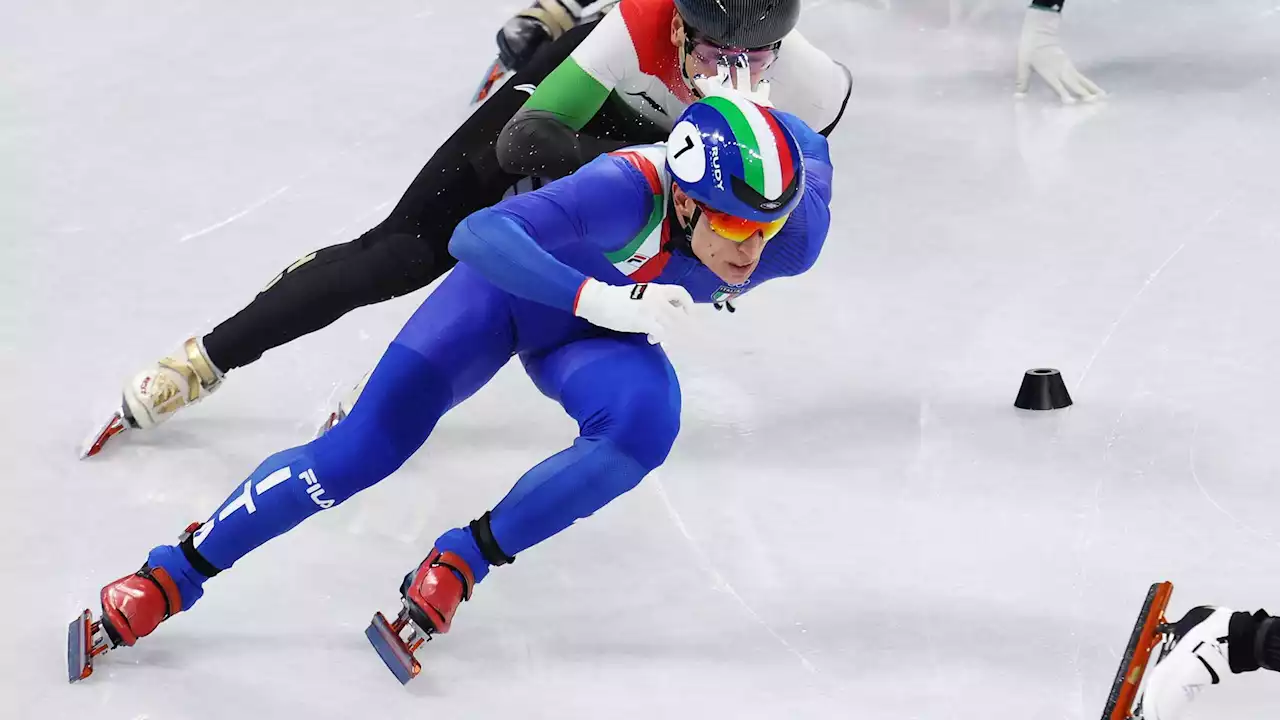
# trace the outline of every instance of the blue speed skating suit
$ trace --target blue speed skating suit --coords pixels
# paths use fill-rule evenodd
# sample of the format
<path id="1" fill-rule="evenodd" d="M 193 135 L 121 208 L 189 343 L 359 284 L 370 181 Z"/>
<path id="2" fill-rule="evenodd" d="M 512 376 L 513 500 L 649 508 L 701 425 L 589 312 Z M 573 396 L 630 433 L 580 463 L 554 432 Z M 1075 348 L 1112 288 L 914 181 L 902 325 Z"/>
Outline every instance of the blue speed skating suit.
<path id="1" fill-rule="evenodd" d="M 525 473 L 489 514 L 492 538 L 506 555 L 515 556 L 592 513 L 631 488 L 665 460 L 679 430 L 680 394 L 676 375 L 661 346 L 649 344 L 646 337 L 598 328 L 572 314 L 576 295 L 586 276 L 614 285 L 642 282 L 680 284 L 699 302 L 721 301 L 775 278 L 800 274 L 814 264 L 827 234 L 832 171 L 825 140 L 791 115 L 776 113 L 798 138 L 806 162 L 805 195 L 781 232 L 767 243 L 753 276 L 743 286 L 727 286 L 689 253 L 668 250 L 670 180 L 665 171 L 663 146 L 644 146 L 597 158 L 577 173 L 468 217 L 455 231 L 450 249 L 461 262 L 439 288 L 427 298 L 385 352 L 351 413 L 324 436 L 267 458 L 199 529 L 185 554 L 176 546 L 155 547 L 148 562 L 165 568 L 178 581 L 185 610 L 200 597 L 204 580 L 317 512 L 331 508 L 393 473 L 427 440 L 441 416 L 483 386 L 515 355 L 541 392 L 561 405 L 580 424 L 577 440 Z M 491 568 L 468 525 L 444 532 L 435 547 L 464 557 L 479 582 Z"/>

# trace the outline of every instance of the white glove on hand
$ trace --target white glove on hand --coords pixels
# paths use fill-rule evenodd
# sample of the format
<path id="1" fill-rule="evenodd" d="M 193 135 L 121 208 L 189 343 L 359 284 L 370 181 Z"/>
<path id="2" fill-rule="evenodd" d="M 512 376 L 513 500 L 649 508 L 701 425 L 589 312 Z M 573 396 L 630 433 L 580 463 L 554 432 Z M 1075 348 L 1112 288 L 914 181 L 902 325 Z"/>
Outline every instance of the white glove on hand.
<path id="1" fill-rule="evenodd" d="M 574 309 L 574 314 L 597 326 L 620 332 L 647 334 L 650 343 L 657 344 L 662 342 L 675 325 L 686 319 L 694 303 L 692 298 L 684 288 L 677 285 L 644 283 L 628 286 L 612 286 L 589 277 L 580 288 Z"/>
<path id="2" fill-rule="evenodd" d="M 751 72 L 745 56 L 740 56 L 732 68 L 723 64 L 717 65 L 717 76 L 713 78 L 700 76 L 694 79 L 693 83 L 703 98 L 718 96 L 736 96 L 766 107 L 774 107 L 769 97 L 771 87 L 768 80 L 761 80 L 751 88 Z"/>
<path id="3" fill-rule="evenodd" d="M 1058 12 L 1029 7 L 1025 18 L 1018 51 L 1016 90 L 1018 96 L 1024 95 L 1028 89 L 1031 71 L 1035 71 L 1056 91 L 1064 104 L 1074 104 L 1076 100 L 1072 93 L 1089 103 L 1105 96 L 1105 92 L 1090 80 L 1079 73 L 1062 48 L 1058 36 L 1061 16 Z"/>

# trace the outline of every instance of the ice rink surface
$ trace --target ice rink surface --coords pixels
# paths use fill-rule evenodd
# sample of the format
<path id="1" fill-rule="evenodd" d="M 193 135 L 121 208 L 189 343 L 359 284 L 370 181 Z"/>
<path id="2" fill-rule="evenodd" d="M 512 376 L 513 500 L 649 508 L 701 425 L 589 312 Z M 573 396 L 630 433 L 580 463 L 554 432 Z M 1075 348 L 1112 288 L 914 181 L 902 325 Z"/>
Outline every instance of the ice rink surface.
<path id="1" fill-rule="evenodd" d="M 432 151 L 465 116 L 467 99 L 493 53 L 493 33 L 518 2 L 8 2 L 0 14 L 0 307 L 2 439 L 0 717 L 207 720 L 254 718 L 811 718 L 1000 720 L 1097 718 L 1147 585 L 1175 581 L 1174 614 L 1201 603 L 1280 611 L 1280 388 L 1276 387 L 1280 257 L 1280 10 L 1275 1 L 1185 2 L 1070 0 L 1064 18 L 1064 43 L 1081 70 L 1113 94 L 1097 107 L 1061 107 L 1040 81 L 1021 103 L 1010 94 L 1022 2 L 951 8 L 944 3 L 810 2 L 801 27 L 856 75 L 855 97 L 833 139 L 837 211 L 825 252 L 814 272 L 751 294 L 735 316 L 699 311 L 693 330 L 669 346 L 685 390 L 684 430 L 667 465 L 614 505 L 492 575 L 461 610 L 453 632 L 424 649 L 424 675 L 402 690 L 369 647 L 362 632 L 373 611 L 393 609 L 401 576 L 421 559 L 438 533 L 487 510 L 525 469 L 570 442 L 575 427 L 513 367 L 443 422 L 430 443 L 395 477 L 257 552 L 208 585 L 205 599 L 134 649 L 111 654 L 88 683 L 65 684 L 65 624 L 109 581 L 139 567 L 148 549 L 206 516 L 268 453 L 306 441 L 329 401 L 369 368 L 425 293 L 360 311 L 235 373 L 211 401 L 86 463 L 75 460 L 78 444 L 128 375 L 240 308 L 276 273 L 306 251 L 353 238 L 381 219 Z M 1280 676 L 1231 677 L 1196 705 L 1193 719 L 1276 718 Z M 1077 405 L 1048 415 L 1010 407 L 1023 370 L 1044 364 L 1062 369 Z"/>

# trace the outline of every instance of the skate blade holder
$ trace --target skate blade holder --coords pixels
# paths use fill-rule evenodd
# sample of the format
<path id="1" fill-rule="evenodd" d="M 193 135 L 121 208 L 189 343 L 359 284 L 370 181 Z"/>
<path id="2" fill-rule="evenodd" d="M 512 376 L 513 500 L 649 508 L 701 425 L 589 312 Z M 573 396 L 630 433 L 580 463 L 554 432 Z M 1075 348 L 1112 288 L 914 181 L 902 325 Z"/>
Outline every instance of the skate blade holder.
<path id="1" fill-rule="evenodd" d="M 1173 584 L 1169 582 L 1155 583 L 1150 587 L 1142 609 L 1131 635 L 1115 679 L 1101 720 L 1133 720 L 1133 705 L 1138 696 L 1150 659 L 1168 625 L 1165 615 L 1173 590 Z"/>
<path id="2" fill-rule="evenodd" d="M 116 409 L 106 421 L 82 443 L 79 457 L 83 460 L 98 455 L 105 447 L 111 439 L 136 426 L 123 409 Z"/>
<path id="3" fill-rule="evenodd" d="M 86 610 L 68 625 L 68 679 L 71 684 L 89 677 L 93 673 L 93 659 L 111 649 L 100 622 L 94 621 L 90 610 Z"/>
<path id="4" fill-rule="evenodd" d="M 423 644 L 431 639 L 431 634 L 423 630 L 410 620 L 408 608 L 403 608 L 394 621 L 389 623 L 381 612 L 376 612 L 365 633 L 367 638 L 388 668 L 402 684 L 406 684 L 420 673 L 422 667 L 414 654 Z"/>

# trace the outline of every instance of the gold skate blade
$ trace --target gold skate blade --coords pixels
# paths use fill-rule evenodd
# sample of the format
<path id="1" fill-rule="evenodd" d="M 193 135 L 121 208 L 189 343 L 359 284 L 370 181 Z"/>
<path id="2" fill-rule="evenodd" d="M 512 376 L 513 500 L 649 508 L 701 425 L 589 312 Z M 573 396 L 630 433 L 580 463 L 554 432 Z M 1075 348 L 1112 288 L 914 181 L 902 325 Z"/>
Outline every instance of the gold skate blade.
<path id="1" fill-rule="evenodd" d="M 1169 582 L 1155 583 L 1150 587 L 1115 678 L 1101 720 L 1132 720 L 1133 705 L 1136 699 L 1153 650 L 1160 641 L 1160 627 L 1165 624 L 1164 614 L 1173 592 L 1173 585 Z"/>

